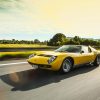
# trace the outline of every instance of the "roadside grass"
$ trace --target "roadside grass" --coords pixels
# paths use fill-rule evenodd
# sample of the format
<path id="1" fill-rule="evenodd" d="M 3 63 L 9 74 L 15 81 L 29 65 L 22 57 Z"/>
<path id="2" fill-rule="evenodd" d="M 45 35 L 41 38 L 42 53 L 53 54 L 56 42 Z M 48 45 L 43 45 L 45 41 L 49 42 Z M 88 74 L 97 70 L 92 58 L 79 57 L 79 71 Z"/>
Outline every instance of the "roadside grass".
<path id="1" fill-rule="evenodd" d="M 17 59 L 22 58 L 28 58 L 28 56 L 36 52 L 34 51 L 28 51 L 26 52 L 0 52 L 0 60 L 4 60 L 8 59 L 7 60 L 12 59 L 19 58 Z"/>
<path id="2" fill-rule="evenodd" d="M 34 47 L 38 48 L 45 47 L 50 47 L 46 45 L 34 44 L 0 44 L 0 48 L 36 48 Z"/>
<path id="3" fill-rule="evenodd" d="M 10 51 L 6 52 L 0 52 L 0 61 L 5 60 L 11 60 L 9 59 L 13 60 L 11 59 L 17 59 L 26 58 L 27 59 L 29 55 L 30 55 L 36 52 L 36 51 L 40 51 L 41 49 L 45 51 L 51 50 L 50 51 L 54 49 L 55 49 L 55 48 L 51 46 L 50 48 L 50 46 L 46 46 L 45 44 L 45 46 L 41 45 L 41 48 L 38 44 L 37 46 L 35 45 L 34 44 L 33 48 L 37 48 L 36 49 L 32 51 L 33 50 L 29 51 L 25 51 L 24 49 L 25 46 L 23 44 L 23 47 L 21 46 L 20 45 L 21 44 L 16 45 L 18 44 L 14 44 L 14 47 L 12 43 L 12 45 L 9 46 L 11 47 L 7 47 L 8 45 L 9 44 L 6 45 L 2 46 L 4 45 L 1 46 L 0 44 L 1 50 L 3 48 L 7 49 L 5 48 L 11 48 L 12 49 L 17 48 L 24 48 L 23 49 L 24 51 L 18 51 L 10 52 L 12 51 L 8 52 Z M 29 46 L 30 49 L 31 45 L 30 44 L 27 48 L 26 46 L 27 49 Z M 19 46 L 20 46 L 20 47 L 17 47 Z"/>

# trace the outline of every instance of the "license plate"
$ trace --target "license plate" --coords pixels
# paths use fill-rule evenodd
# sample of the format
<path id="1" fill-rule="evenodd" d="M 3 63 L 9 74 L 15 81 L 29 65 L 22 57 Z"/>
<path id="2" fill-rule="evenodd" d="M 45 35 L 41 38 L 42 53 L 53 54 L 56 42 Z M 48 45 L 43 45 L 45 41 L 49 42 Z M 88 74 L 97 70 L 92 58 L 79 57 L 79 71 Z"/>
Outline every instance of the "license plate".
<path id="1" fill-rule="evenodd" d="M 38 65 L 32 65 L 33 68 L 36 69 L 38 68 Z"/>

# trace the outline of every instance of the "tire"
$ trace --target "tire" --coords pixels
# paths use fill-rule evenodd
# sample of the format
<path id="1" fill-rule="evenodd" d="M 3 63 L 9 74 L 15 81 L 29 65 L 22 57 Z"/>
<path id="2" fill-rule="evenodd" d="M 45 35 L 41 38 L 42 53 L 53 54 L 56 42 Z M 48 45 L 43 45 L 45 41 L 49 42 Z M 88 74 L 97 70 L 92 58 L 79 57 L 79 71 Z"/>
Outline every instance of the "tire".
<path id="1" fill-rule="evenodd" d="M 61 72 L 59 73 L 67 73 L 71 71 L 72 67 L 72 63 L 70 59 L 66 58 L 63 62 L 59 71 Z"/>
<path id="2" fill-rule="evenodd" d="M 93 64 L 95 66 L 99 66 L 100 64 L 100 56 L 97 56 Z"/>

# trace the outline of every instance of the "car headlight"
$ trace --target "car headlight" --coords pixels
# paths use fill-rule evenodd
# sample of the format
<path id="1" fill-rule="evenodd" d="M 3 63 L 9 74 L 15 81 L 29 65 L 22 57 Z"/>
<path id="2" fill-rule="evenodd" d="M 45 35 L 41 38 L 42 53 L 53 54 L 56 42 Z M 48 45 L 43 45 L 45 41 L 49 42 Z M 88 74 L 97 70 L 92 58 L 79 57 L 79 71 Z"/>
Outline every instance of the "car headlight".
<path id="1" fill-rule="evenodd" d="M 37 54 L 33 54 L 28 57 L 31 58 L 35 56 Z"/>
<path id="2" fill-rule="evenodd" d="M 58 56 L 52 56 L 48 61 L 49 64 L 53 62 L 57 57 Z"/>

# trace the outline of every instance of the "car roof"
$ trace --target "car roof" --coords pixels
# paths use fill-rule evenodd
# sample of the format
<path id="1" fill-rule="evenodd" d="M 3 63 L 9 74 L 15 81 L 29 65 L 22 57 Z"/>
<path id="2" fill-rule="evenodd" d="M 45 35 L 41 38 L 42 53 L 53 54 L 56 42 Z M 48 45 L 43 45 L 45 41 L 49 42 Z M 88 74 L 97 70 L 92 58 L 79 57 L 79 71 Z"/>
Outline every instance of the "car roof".
<path id="1" fill-rule="evenodd" d="M 83 45 L 69 45 L 70 46 L 83 46 L 87 47 L 89 46 Z M 64 46 L 68 46 L 68 45 L 64 45 Z"/>

